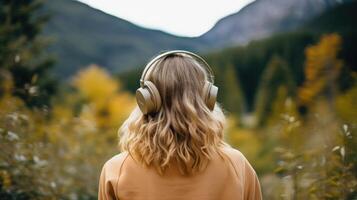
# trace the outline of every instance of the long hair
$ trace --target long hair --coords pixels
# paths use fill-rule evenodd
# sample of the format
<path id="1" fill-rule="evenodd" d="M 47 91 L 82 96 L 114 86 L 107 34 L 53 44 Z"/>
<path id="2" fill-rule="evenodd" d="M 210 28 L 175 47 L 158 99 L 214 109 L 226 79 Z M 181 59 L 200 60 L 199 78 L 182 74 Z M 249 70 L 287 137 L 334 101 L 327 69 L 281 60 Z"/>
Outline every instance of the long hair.
<path id="1" fill-rule="evenodd" d="M 162 105 L 160 109 L 157 113 L 150 115 L 143 115 L 138 107 L 135 107 L 129 117 L 122 125 L 119 130 L 120 139 L 119 144 L 121 151 L 128 151 L 131 156 L 138 162 L 147 166 L 154 166 L 161 176 L 169 166 L 173 165 L 177 166 L 181 174 L 191 174 L 205 168 L 214 155 L 219 155 L 224 158 L 223 152 L 221 147 L 227 145 L 223 140 L 223 131 L 225 124 L 225 116 L 217 102 L 212 112 L 206 105 L 202 94 L 205 81 L 208 81 L 208 75 L 205 69 L 195 59 L 185 54 L 175 53 L 162 58 L 155 62 L 150 73 L 147 75 L 146 79 L 154 83 L 160 93 L 162 101 Z"/>

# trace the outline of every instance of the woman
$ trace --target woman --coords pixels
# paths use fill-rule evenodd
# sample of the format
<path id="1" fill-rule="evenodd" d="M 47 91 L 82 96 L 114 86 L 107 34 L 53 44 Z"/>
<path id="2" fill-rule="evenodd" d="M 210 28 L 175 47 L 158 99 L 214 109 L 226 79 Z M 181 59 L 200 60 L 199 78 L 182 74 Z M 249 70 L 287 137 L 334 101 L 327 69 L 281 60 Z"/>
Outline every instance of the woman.
<path id="1" fill-rule="evenodd" d="M 99 199 L 115 199 L 126 200 L 137 199 L 160 200 L 174 199 L 191 200 L 234 200 L 261 199 L 261 191 L 258 179 L 254 170 L 242 153 L 226 144 L 223 140 L 223 132 L 225 121 L 224 115 L 219 105 L 215 102 L 218 88 L 213 85 L 213 74 L 208 64 L 200 57 L 192 52 L 177 50 L 164 53 L 151 60 L 144 69 L 136 95 L 138 105 L 118 131 L 121 135 L 119 144 L 122 152 L 109 160 L 103 165 L 99 183 Z"/>

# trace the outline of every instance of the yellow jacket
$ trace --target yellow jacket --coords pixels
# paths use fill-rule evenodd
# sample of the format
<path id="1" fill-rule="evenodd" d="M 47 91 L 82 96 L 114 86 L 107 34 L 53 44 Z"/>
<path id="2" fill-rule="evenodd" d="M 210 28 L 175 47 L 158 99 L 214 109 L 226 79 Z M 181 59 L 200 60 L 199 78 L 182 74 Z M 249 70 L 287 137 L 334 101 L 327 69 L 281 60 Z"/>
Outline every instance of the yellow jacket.
<path id="1" fill-rule="evenodd" d="M 225 162 L 218 156 L 211 160 L 209 164 L 205 170 L 192 176 L 184 176 L 179 174 L 178 170 L 168 169 L 164 176 L 160 176 L 153 168 L 147 168 L 135 162 L 127 152 L 123 152 L 113 157 L 104 164 L 100 177 L 98 199 L 101 200 L 117 199 L 122 200 L 258 200 L 262 199 L 261 189 L 258 178 L 254 170 L 242 153 L 239 151 L 230 147 L 225 147 L 224 150 L 229 159 L 229 164 Z"/>

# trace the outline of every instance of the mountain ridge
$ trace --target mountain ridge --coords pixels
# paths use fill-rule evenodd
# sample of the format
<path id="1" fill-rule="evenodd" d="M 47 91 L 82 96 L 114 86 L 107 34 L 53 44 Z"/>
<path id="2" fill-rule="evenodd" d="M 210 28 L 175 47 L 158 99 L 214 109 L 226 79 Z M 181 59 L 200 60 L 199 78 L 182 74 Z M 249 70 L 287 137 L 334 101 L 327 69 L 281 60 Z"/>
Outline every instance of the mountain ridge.
<path id="1" fill-rule="evenodd" d="M 239 11 L 221 19 L 211 29 L 201 36 L 203 38 L 209 41 L 216 40 L 219 46 L 231 46 L 245 44 L 253 40 L 260 39 L 267 37 L 274 33 L 293 30 L 313 17 L 334 6 L 341 1 L 331 0 L 301 0 L 297 1 L 293 0 L 256 0 L 246 6 Z"/>
<path id="2" fill-rule="evenodd" d="M 214 27 L 200 37 L 190 37 L 176 36 L 160 30 L 144 28 L 129 21 L 109 14 L 78 1 L 74 0 L 62 0 L 58 1 L 48 0 L 44 7 L 53 16 L 43 30 L 45 35 L 55 38 L 55 42 L 49 47 L 49 52 L 57 55 L 57 63 L 54 69 L 54 74 L 63 79 L 68 78 L 82 68 L 91 64 L 96 64 L 105 68 L 110 72 L 117 73 L 136 68 L 142 65 L 154 55 L 162 51 L 176 49 L 183 49 L 200 53 L 206 53 L 230 46 L 242 45 L 254 40 L 269 36 L 277 32 L 288 31 L 302 24 L 305 20 L 295 20 L 293 16 L 291 21 L 286 21 L 286 16 L 290 16 L 288 8 L 286 12 L 286 5 L 294 5 L 303 10 L 309 7 L 304 7 L 302 2 L 320 2 L 322 6 L 330 3 L 335 5 L 336 0 L 302 0 L 298 1 L 290 0 L 259 0 L 252 2 L 237 12 L 226 17 L 218 21 Z M 263 8 L 268 9 L 269 13 L 274 13 L 274 10 L 280 10 L 273 19 L 257 17 L 255 7 L 262 7 L 260 2 L 263 2 Z M 285 7 L 276 5 L 285 1 Z M 270 7 L 265 6 L 267 1 Z M 227 18 L 230 22 L 226 23 Z M 243 21 L 244 26 L 240 25 Z"/>
<path id="3" fill-rule="evenodd" d="M 54 43 L 50 46 L 49 51 L 58 57 L 54 71 L 59 77 L 66 78 L 83 67 L 94 63 L 103 66 L 113 73 L 134 67 L 148 59 L 154 54 L 166 50 L 174 48 L 179 49 L 186 49 L 194 51 L 202 50 L 206 43 L 197 38 L 179 37 L 159 30 L 143 28 L 135 24 L 108 14 L 99 10 L 77 1 L 71 0 L 63 0 L 59 1 L 48 1 L 45 5 L 45 10 L 51 13 L 51 18 L 44 29 L 44 35 L 55 38 Z"/>

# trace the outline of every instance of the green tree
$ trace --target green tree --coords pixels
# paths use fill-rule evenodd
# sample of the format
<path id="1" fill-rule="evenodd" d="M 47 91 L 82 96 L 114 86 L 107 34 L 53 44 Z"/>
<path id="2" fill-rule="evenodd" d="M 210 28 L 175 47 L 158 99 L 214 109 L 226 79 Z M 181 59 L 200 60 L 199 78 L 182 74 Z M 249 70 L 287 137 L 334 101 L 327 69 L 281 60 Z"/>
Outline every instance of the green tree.
<path id="1" fill-rule="evenodd" d="M 277 91 L 280 86 L 284 86 L 287 90 L 286 96 L 290 97 L 294 96 L 295 87 L 295 83 L 291 72 L 288 67 L 286 62 L 278 56 L 273 56 L 271 60 L 268 64 L 266 68 L 263 72 L 258 88 L 255 100 L 255 106 L 254 104 L 256 120 L 257 125 L 262 125 L 266 122 L 267 118 L 272 112 L 272 103 L 277 96 Z"/>
<path id="2" fill-rule="evenodd" d="M 48 40 L 40 35 L 43 24 L 47 21 L 48 15 L 44 14 L 42 7 L 44 2 L 36 0 L 0 0 L 0 70 L 11 72 L 15 86 L 13 92 L 17 96 L 21 97 L 25 101 L 28 106 L 35 107 L 40 107 L 44 105 L 48 105 L 50 100 L 50 96 L 55 93 L 56 87 L 55 80 L 49 76 L 48 69 L 51 68 L 54 62 L 52 58 L 45 54 L 44 50 L 48 44 Z"/>
<path id="3" fill-rule="evenodd" d="M 244 96 L 241 88 L 241 84 L 239 80 L 239 78 L 232 65 L 228 65 L 225 69 L 223 73 L 224 80 L 223 81 L 221 91 L 218 91 L 222 94 L 224 94 L 222 97 L 223 104 L 226 109 L 235 114 L 239 117 L 246 111 L 246 104 Z"/>

